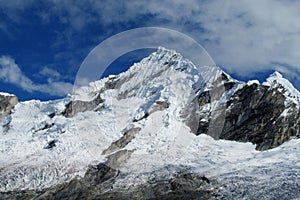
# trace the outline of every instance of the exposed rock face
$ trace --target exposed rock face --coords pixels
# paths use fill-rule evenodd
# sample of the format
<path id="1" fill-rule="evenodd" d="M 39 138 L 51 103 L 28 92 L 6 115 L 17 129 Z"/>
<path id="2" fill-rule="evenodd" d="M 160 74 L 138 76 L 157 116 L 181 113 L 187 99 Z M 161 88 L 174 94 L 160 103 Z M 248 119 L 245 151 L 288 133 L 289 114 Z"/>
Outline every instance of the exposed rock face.
<path id="1" fill-rule="evenodd" d="M 107 157 L 107 161 L 105 163 L 106 165 L 115 169 L 118 169 L 122 164 L 126 162 L 129 157 L 130 157 L 133 152 L 133 150 L 129 150 L 123 149 L 125 150 L 121 150 L 114 153 L 108 156 Z"/>
<path id="2" fill-rule="evenodd" d="M 122 137 L 118 140 L 114 142 L 105 150 L 104 150 L 102 154 L 109 154 L 116 151 L 121 149 L 123 148 L 134 139 L 136 134 L 142 129 L 138 127 L 137 128 L 133 128 L 129 130 L 124 133 L 123 137 Z"/>
<path id="3" fill-rule="evenodd" d="M 99 93 L 93 100 L 89 101 L 82 101 L 78 100 L 72 101 L 68 104 L 67 103 L 66 108 L 62 114 L 66 117 L 72 117 L 76 114 L 80 112 L 91 111 L 95 109 L 99 106 L 99 104 L 103 103 L 104 101 L 101 97 L 101 93 Z"/>
<path id="4" fill-rule="evenodd" d="M 2 129 L 3 133 L 5 133 L 9 130 L 11 121 L 11 115 L 10 115 L 14 107 L 18 102 L 18 100 L 17 96 L 9 94 L 4 93 L 0 93 L 0 133 Z"/>
<path id="5" fill-rule="evenodd" d="M 114 89 L 120 87 L 120 81 L 114 77 L 106 81 L 103 88 L 100 89 L 95 97 L 95 98 L 90 101 L 85 101 L 77 100 L 71 101 L 71 102 L 67 104 L 65 109 L 62 113 L 63 116 L 68 117 L 72 117 L 76 114 L 80 112 L 92 111 L 96 111 L 101 109 L 101 104 L 106 100 L 101 98 L 101 94 L 107 90 L 112 89 Z M 51 113 L 49 117 L 51 117 L 55 116 L 55 113 Z"/>
<path id="6" fill-rule="evenodd" d="M 18 98 L 14 95 L 6 95 L 0 94 L 0 117 L 2 116 L 6 116 L 10 114 L 11 114 L 11 112 L 14 107 L 18 102 Z"/>
<path id="7" fill-rule="evenodd" d="M 169 107 L 169 103 L 166 101 L 156 101 L 152 108 L 151 109 L 149 113 L 150 114 L 151 114 L 157 111 L 161 111 L 167 109 Z"/>
<path id="8" fill-rule="evenodd" d="M 178 172 L 171 177 L 166 179 L 157 176 L 146 183 L 138 183 L 127 188 L 114 188 L 114 184 L 117 180 L 126 178 L 127 175 L 118 170 L 123 163 L 130 157 L 133 151 L 121 150 L 108 156 L 106 162 L 97 165 L 89 166 L 83 178 L 77 177 L 66 183 L 60 184 L 53 187 L 44 189 L 41 191 L 29 190 L 5 192 L 0 193 L 0 199 L 19 199 L 24 200 L 35 199 L 35 200 L 50 199 L 116 199 L 114 200 L 123 199 L 128 200 L 135 199 L 139 200 L 148 199 L 210 199 L 214 199 L 217 195 L 217 191 L 213 189 L 209 179 L 204 176 L 187 172 Z"/>
<path id="9" fill-rule="evenodd" d="M 278 90 L 272 89 L 266 86 L 255 84 L 247 85 L 235 93 L 227 104 L 228 108 L 226 112 L 226 116 L 224 128 L 220 138 L 244 142 L 251 142 L 257 145 L 256 150 L 265 150 L 276 147 L 288 140 L 293 136 L 299 135 L 300 119 L 295 105 L 291 105 L 290 110 L 290 114 L 286 116 L 282 115 L 282 114 L 286 108 L 285 103 L 286 97 L 281 93 Z"/>
<path id="10" fill-rule="evenodd" d="M 187 173 L 179 173 L 168 179 L 160 180 L 151 180 L 146 183 L 124 189 L 116 188 L 113 187 L 114 182 L 122 175 L 116 170 L 102 163 L 98 164 L 100 165 L 90 167 L 83 178 L 81 179 L 76 178 L 71 181 L 46 190 L 40 191 L 27 190 L 27 191 L 4 193 L 0 193 L 0 199 L 20 199 L 24 200 L 31 199 L 39 200 L 46 199 L 108 199 L 118 200 L 120 199 L 129 200 L 134 199 L 138 200 L 155 199 L 196 199 L 201 200 L 216 199 L 216 191 L 210 189 L 211 185 L 209 181 L 206 177 L 195 174 Z"/>
<path id="11" fill-rule="evenodd" d="M 214 138 L 218 140 L 222 128 L 217 128 L 219 131 L 209 131 L 209 127 L 217 127 L 224 123 L 224 117 L 220 115 L 225 111 L 226 107 L 224 104 L 220 103 L 218 107 L 213 108 L 212 103 L 218 101 L 220 102 L 221 97 L 226 93 L 227 93 L 238 83 L 234 79 L 230 78 L 231 77 L 223 72 L 217 75 L 214 80 L 208 88 L 209 89 L 201 92 L 195 91 L 198 93 L 193 101 L 187 106 L 185 111 L 183 112 L 182 117 L 186 119 L 185 121 L 186 125 L 190 127 L 191 131 L 192 132 L 197 135 L 204 134 L 208 134 Z"/>
<path id="12" fill-rule="evenodd" d="M 225 110 L 215 111 L 212 105 L 214 101 L 219 99 L 220 95 L 225 92 L 229 92 L 234 87 L 235 83 L 228 78 L 225 74 L 221 74 L 213 84 L 211 90 L 204 91 L 198 95 L 191 103 L 185 114 L 189 116 L 186 124 L 190 127 L 192 132 L 197 135 L 202 134 L 207 134 L 216 139 L 221 139 L 232 140 L 242 142 L 251 142 L 257 145 L 256 150 L 265 150 L 276 147 L 293 137 L 299 137 L 300 133 L 300 115 L 295 102 L 291 101 L 287 102 L 287 98 L 293 98 L 297 101 L 296 97 L 291 96 L 285 87 L 277 83 L 276 88 L 275 86 L 263 85 L 255 83 L 243 86 L 242 88 L 234 92 L 226 103 Z M 220 134 L 217 134 L 209 129 L 213 126 L 222 126 Z"/>

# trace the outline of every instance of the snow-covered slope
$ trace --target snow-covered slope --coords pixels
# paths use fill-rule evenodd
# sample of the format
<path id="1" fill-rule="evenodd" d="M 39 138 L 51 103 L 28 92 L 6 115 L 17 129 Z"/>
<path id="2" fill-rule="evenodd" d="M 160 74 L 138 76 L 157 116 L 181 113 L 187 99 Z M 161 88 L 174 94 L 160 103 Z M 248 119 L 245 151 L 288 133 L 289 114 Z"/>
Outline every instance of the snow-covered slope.
<path id="1" fill-rule="evenodd" d="M 123 162 L 120 167 L 112 164 L 111 168 L 118 168 L 125 176 L 114 183 L 114 188 L 125 188 L 135 184 L 147 182 L 151 176 L 169 177 L 173 171 L 188 169 L 220 181 L 225 184 L 229 178 L 250 176 L 262 182 L 272 180 L 278 171 L 290 166 L 289 170 L 295 173 L 299 173 L 300 165 L 294 163 L 300 156 L 299 139 L 291 140 L 279 148 L 263 152 L 256 151 L 254 144 L 220 140 L 215 140 L 205 134 L 197 136 L 191 132 L 191 127 L 187 125 L 188 116 L 186 112 L 201 93 L 208 92 L 212 95 L 216 94 L 209 106 L 201 111 L 209 110 L 210 114 L 221 116 L 222 107 L 234 92 L 245 85 L 233 79 L 219 68 L 211 66 L 196 66 L 175 51 L 159 48 L 158 51 L 134 65 L 127 71 L 117 76 L 107 78 L 91 83 L 87 86 L 81 88 L 72 96 L 61 100 L 45 102 L 35 101 L 22 102 L 16 105 L 7 131 L 0 133 L 0 192 L 24 189 L 43 189 L 70 180 L 76 176 L 82 177 L 89 165 L 97 164 L 106 160 L 108 155 L 112 155 L 119 150 L 133 150 L 130 158 Z M 71 117 L 65 117 L 64 113 L 67 103 L 76 101 L 83 102 L 93 101 L 99 94 L 104 101 L 86 112 L 79 112 Z M 123 140 L 125 135 L 132 130 L 138 130 L 130 140 L 121 145 L 111 146 L 114 142 Z M 165 166 L 174 166 L 171 170 Z M 223 189 L 222 193 L 226 194 L 227 190 Z M 159 176 L 155 172 L 160 171 Z M 268 79 L 269 83 L 274 81 Z"/>
<path id="2" fill-rule="evenodd" d="M 133 66 L 127 71 L 114 78 L 117 82 L 115 88 L 102 91 L 101 98 L 105 99 L 102 111 L 78 113 L 72 118 L 67 118 L 59 114 L 63 112 L 65 105 L 72 100 L 88 101 L 93 99 L 101 90 L 110 79 L 106 78 L 79 89 L 71 98 L 48 102 L 32 101 L 22 102 L 17 105 L 13 114 L 9 130 L 1 135 L 1 149 L 0 160 L 2 168 L 1 173 L 2 177 L 1 182 L 1 191 L 7 191 L 17 189 L 41 189 L 68 180 L 77 175 L 82 176 L 89 164 L 94 164 L 106 160 L 106 155 L 100 154 L 114 141 L 120 138 L 126 130 L 136 127 L 141 127 L 143 131 L 125 148 L 130 149 L 136 149 L 136 154 L 153 155 L 158 158 L 157 162 L 162 164 L 161 159 L 169 160 L 174 151 L 180 151 L 182 147 L 180 145 L 182 139 L 189 135 L 189 128 L 185 126 L 181 117 L 181 112 L 195 97 L 195 92 L 207 88 L 217 77 L 221 70 L 207 67 L 202 78 L 197 67 L 177 53 L 160 47 L 158 51 Z M 158 102 L 165 102 L 165 110 L 157 109 Z M 180 152 L 175 152 L 174 156 L 179 158 Z M 212 81 L 205 83 L 204 78 Z M 149 117 L 144 117 L 152 113 Z"/>

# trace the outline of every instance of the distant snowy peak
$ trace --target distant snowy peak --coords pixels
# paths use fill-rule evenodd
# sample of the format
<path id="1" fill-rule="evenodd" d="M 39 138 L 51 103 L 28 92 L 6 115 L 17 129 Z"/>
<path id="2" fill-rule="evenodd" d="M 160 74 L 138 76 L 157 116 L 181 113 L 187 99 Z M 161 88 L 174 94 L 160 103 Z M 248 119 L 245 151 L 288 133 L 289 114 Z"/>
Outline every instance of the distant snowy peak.
<path id="1" fill-rule="evenodd" d="M 282 74 L 276 71 L 272 74 L 271 74 L 263 84 L 263 85 L 268 86 L 273 89 L 276 89 L 281 92 L 288 98 L 294 102 L 299 105 L 300 103 L 300 92 L 294 87 L 290 81 L 285 78 L 284 78 Z"/>

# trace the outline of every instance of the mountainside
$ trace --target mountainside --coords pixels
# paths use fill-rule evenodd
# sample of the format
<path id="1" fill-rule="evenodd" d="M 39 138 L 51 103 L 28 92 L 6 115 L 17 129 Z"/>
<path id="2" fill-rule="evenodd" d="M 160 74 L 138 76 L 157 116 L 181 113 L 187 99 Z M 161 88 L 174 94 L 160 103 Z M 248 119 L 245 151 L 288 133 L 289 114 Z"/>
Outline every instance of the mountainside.
<path id="1" fill-rule="evenodd" d="M 126 72 L 97 81 L 79 89 L 72 95 L 61 100 L 42 102 L 35 100 L 18 103 L 17 97 L 0 93 L 1 128 L 0 147 L 0 199 L 153 199 L 182 199 L 183 197 L 192 199 L 239 198 L 267 199 L 276 198 L 299 198 L 300 167 L 299 163 L 300 149 L 300 117 L 299 112 L 300 94 L 286 78 L 276 71 L 262 85 L 257 81 L 241 82 L 232 78 L 218 67 L 210 66 L 196 66 L 177 52 L 160 47 L 157 51 L 135 64 Z"/>

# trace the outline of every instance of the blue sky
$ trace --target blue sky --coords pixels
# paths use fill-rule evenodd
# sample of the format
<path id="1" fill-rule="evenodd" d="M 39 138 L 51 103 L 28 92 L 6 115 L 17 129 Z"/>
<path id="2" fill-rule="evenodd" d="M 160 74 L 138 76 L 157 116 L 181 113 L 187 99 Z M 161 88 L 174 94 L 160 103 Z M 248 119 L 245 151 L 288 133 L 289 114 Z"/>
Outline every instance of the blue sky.
<path id="1" fill-rule="evenodd" d="M 188 35 L 204 46 L 217 65 L 236 78 L 246 80 L 255 78 L 262 80 L 275 70 L 279 71 L 292 82 L 299 90 L 300 82 L 299 78 L 300 72 L 300 22 L 300 1 L 282 1 L 278 0 L 228 1 L 215 0 L 211 1 L 183 0 L 166 1 L 160 0 L 147 1 L 135 0 L 128 1 L 106 0 L 99 1 L 95 0 L 70 1 L 66 0 L 16 0 L 12 1 L 0 0 L 0 91 L 15 93 L 21 100 L 34 99 L 47 100 L 65 96 L 71 90 L 77 72 L 83 60 L 94 47 L 107 38 L 116 34 L 133 28 L 154 26 L 172 29 Z M 149 50 L 124 56 L 115 62 L 109 72 L 118 72 L 125 70 L 127 66 L 149 53 Z"/>

